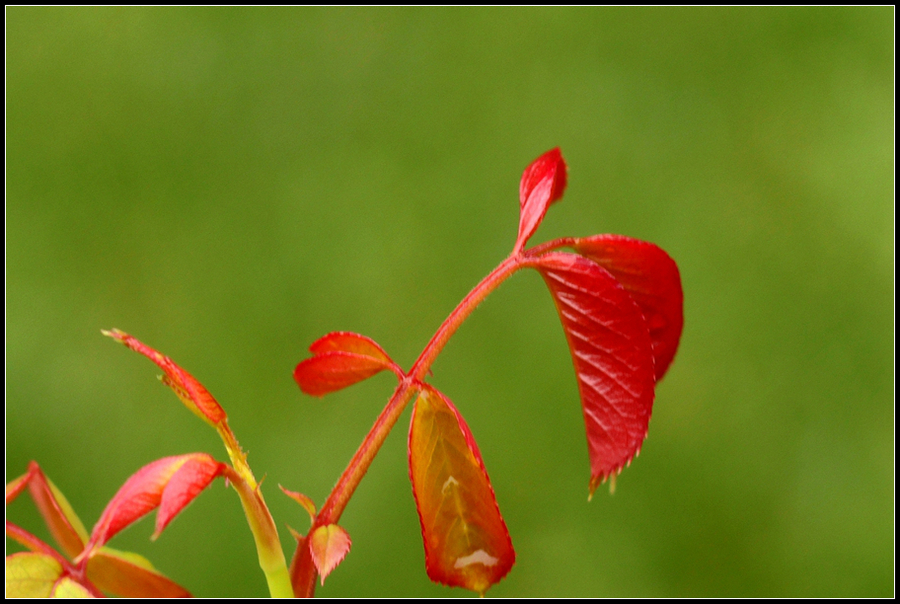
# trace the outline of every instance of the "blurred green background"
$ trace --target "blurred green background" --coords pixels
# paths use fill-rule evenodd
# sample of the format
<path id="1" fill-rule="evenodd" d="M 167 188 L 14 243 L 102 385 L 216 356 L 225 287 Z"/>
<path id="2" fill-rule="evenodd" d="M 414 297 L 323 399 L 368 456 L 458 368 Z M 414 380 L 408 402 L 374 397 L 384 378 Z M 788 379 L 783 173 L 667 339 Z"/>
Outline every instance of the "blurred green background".
<path id="1" fill-rule="evenodd" d="M 393 379 L 386 374 L 321 400 L 301 395 L 290 374 L 313 340 L 331 330 L 352 330 L 371 336 L 407 369 L 456 302 L 509 253 L 516 236 L 520 171 L 543 151 L 559 145 L 571 167 L 564 202 L 553 206 L 532 244 L 558 236 L 619 233 L 656 242 L 677 259 L 684 284 L 686 324 L 679 354 L 658 391 L 650 433 L 640 457 L 620 476 L 616 493 L 586 501 L 589 472 L 582 418 L 569 354 L 553 305 L 537 273 L 517 274 L 476 311 L 435 363 L 433 382 L 456 403 L 476 436 L 519 556 L 516 566 L 492 596 L 891 596 L 894 582 L 893 241 L 893 9 L 384 9 L 28 8 L 7 8 L 6 479 L 38 460 L 90 527 L 128 475 L 158 457 L 201 450 L 226 458 L 218 438 L 155 379 L 156 366 L 100 335 L 100 328 L 121 328 L 174 358 L 216 394 L 263 485 L 289 554 L 288 524 L 305 531 L 306 513 L 278 492 L 277 483 L 322 502 L 390 394 Z M 354 548 L 318 593 L 324 596 L 466 596 L 428 581 L 406 461 L 407 410 L 342 518 Z M 237 498 L 217 482 L 153 544 L 149 519 L 118 536 L 111 546 L 138 551 L 199 596 L 250 596 L 268 593 Z M 8 517 L 44 535 L 32 505 L 23 499 L 9 508 Z"/>

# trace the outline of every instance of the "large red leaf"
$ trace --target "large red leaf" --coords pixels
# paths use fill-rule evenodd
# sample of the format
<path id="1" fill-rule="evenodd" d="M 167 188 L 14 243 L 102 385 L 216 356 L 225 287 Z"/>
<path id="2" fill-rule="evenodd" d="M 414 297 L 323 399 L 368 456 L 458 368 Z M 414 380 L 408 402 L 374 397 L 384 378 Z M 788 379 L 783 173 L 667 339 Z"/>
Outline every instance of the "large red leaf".
<path id="1" fill-rule="evenodd" d="M 482 593 L 505 576 L 514 564 L 515 555 L 506 525 L 500 513 L 484 464 L 473 437 L 462 417 L 449 400 L 432 388 L 426 387 L 420 394 L 413 411 L 409 437 L 410 476 L 422 528 L 428 576 L 434 581 L 453 586 L 460 586 Z"/>
<path id="2" fill-rule="evenodd" d="M 619 282 L 633 297 L 645 316 L 653 345 L 656 380 L 661 379 L 666 372 L 677 350 L 683 326 L 683 294 L 678 268 L 673 259 L 662 249 L 651 243 L 619 235 L 597 235 L 592 237 L 577 239 L 572 246 L 578 253 L 598 263 L 614 275 Z"/>
<path id="3" fill-rule="evenodd" d="M 535 231 L 544 217 L 549 205 L 561 199 L 567 184 L 567 167 L 561 155 L 560 149 L 557 147 L 543 154 L 526 168 L 520 182 L 520 225 L 515 250 L 520 250 Z"/>
<path id="4" fill-rule="evenodd" d="M 632 297 L 611 274 L 597 264 L 578 255 L 559 252 L 551 252 L 537 257 L 530 264 L 540 271 L 551 292 L 559 313 L 573 359 L 585 419 L 591 467 L 591 492 L 611 475 L 619 472 L 639 451 L 647 432 L 654 396 L 654 361 L 649 331 L 642 312 Z"/>
<path id="5" fill-rule="evenodd" d="M 294 372 L 295 381 L 305 393 L 316 396 L 320 396 L 349 386 L 387 369 L 402 375 L 402 371 L 379 345 L 369 338 L 350 332 L 333 332 L 322 337 L 309 347 L 314 356 L 299 363 Z"/>

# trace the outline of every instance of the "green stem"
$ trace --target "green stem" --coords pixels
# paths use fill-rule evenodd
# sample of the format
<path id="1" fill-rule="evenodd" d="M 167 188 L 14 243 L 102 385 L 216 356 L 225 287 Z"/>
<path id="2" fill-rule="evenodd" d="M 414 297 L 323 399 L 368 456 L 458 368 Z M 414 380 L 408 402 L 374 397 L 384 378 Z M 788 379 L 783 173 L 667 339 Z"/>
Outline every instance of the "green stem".
<path id="1" fill-rule="evenodd" d="M 238 493 L 256 545 L 259 564 L 265 575 L 271 597 L 293 597 L 293 591 L 283 551 L 274 521 L 263 499 L 258 485 L 254 488 L 233 468 L 229 467 L 225 474 Z"/>

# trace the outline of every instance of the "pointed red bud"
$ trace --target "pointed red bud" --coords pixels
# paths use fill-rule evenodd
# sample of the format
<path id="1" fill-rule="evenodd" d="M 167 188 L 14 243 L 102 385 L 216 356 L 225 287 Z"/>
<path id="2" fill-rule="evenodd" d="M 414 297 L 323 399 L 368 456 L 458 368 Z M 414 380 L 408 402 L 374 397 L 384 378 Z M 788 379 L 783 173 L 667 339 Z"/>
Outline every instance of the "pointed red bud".
<path id="1" fill-rule="evenodd" d="M 561 155 L 560 149 L 557 147 L 540 156 L 525 169 L 520 184 L 520 221 L 518 235 L 514 251 L 521 250 L 536 230 L 543 219 L 549 206 L 561 198 L 567 185 L 567 166 Z"/>
<path id="2" fill-rule="evenodd" d="M 168 357 L 141 342 L 129 334 L 114 329 L 109 331 L 102 330 L 103 334 L 120 342 L 129 348 L 147 357 L 161 368 L 165 373 L 163 380 L 176 394 L 190 410 L 213 426 L 217 426 L 227 418 L 223 409 L 209 392 L 197 380 Z"/>

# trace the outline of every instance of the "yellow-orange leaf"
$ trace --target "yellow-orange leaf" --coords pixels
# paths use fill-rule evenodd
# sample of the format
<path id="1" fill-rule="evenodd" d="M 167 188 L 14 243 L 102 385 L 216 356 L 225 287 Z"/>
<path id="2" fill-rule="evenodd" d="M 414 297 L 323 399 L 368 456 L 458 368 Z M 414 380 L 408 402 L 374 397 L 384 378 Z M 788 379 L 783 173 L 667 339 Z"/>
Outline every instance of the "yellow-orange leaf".
<path id="1" fill-rule="evenodd" d="M 94 596 L 91 592 L 80 583 L 70 577 L 63 577 L 54 587 L 51 593 L 51 598 L 62 598 L 66 599 L 77 598 L 93 598 Z"/>
<path id="2" fill-rule="evenodd" d="M 482 593 L 505 576 L 514 564 L 515 555 L 506 525 L 501 515 L 479 451 L 472 435 L 462 417 L 449 400 L 432 388 L 426 387 L 421 391 L 413 412 L 409 437 L 410 474 L 422 529 L 426 558 L 426 570 L 433 581 L 452 586 L 460 586 Z"/>

